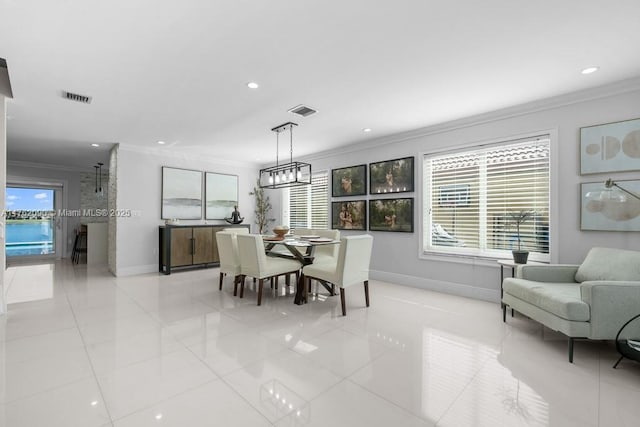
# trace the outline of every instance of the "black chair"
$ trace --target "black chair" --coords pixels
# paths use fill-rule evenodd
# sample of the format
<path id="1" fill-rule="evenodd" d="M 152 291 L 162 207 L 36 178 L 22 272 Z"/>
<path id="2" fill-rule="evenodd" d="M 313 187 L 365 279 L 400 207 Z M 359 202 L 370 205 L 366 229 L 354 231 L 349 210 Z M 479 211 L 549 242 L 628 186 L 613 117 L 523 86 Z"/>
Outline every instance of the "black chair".
<path id="1" fill-rule="evenodd" d="M 630 326 L 635 319 L 640 319 L 640 314 L 638 314 L 625 323 L 617 333 L 615 341 L 617 350 L 621 355 L 613 367 L 615 369 L 624 357 L 640 362 L 640 322 L 636 322 L 635 327 L 631 330 L 625 331 L 625 329 L 631 329 Z"/>

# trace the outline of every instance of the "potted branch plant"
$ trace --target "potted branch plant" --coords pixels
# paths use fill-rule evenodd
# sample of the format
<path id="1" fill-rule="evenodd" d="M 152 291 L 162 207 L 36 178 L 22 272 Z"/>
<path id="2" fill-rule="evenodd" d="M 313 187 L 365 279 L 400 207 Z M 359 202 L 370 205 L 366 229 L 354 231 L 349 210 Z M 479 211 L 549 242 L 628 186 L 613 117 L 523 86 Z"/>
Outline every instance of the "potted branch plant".
<path id="1" fill-rule="evenodd" d="M 252 191 L 248 194 L 255 196 L 255 222 L 258 226 L 258 230 L 259 234 L 263 234 L 267 231 L 267 227 L 270 222 L 274 222 L 276 218 L 269 218 L 269 214 L 272 208 L 269 197 L 265 195 L 264 189 L 260 187 L 260 183 L 258 179 Z"/>
<path id="2" fill-rule="evenodd" d="M 526 264 L 528 259 L 529 251 L 521 249 L 521 241 L 520 226 L 527 221 L 532 218 L 535 214 L 535 210 L 520 210 L 518 211 L 509 211 L 508 215 L 510 219 L 509 222 L 515 224 L 516 228 L 517 238 L 517 250 L 512 250 L 513 259 L 516 264 Z"/>

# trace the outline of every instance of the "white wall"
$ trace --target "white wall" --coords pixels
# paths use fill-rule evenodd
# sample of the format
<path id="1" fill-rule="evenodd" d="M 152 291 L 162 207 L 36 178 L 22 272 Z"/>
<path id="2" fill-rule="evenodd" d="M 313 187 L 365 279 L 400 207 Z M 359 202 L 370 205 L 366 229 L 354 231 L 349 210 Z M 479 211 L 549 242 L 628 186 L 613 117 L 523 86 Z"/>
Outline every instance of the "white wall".
<path id="1" fill-rule="evenodd" d="M 579 131 L 580 127 L 640 117 L 640 80 L 623 84 L 562 97 L 421 130 L 372 141 L 336 151 L 298 159 L 312 163 L 313 170 L 331 169 L 415 155 L 416 165 L 416 193 L 402 193 L 402 197 L 415 197 L 415 230 L 414 234 L 370 232 L 375 238 L 371 265 L 372 277 L 407 285 L 426 288 L 498 302 L 500 273 L 495 262 L 445 257 L 420 258 L 421 188 L 422 153 L 471 145 L 541 131 L 550 131 L 556 136 L 552 172 L 551 254 L 553 262 L 568 263 L 580 263 L 589 249 L 595 245 L 640 250 L 640 232 L 580 232 L 580 182 L 603 182 L 608 177 L 624 179 L 640 179 L 640 172 L 579 176 Z M 281 212 L 280 197 L 271 192 L 275 212 Z"/>
<path id="2" fill-rule="evenodd" d="M 6 155 L 7 151 L 6 140 L 6 99 L 4 95 L 0 94 L 0 193 L 2 196 L 0 202 L 0 212 L 5 213 L 6 201 L 4 196 L 6 193 Z M 0 315 L 6 314 L 5 283 L 5 269 L 6 265 L 5 242 L 5 216 L 0 217 Z"/>
<path id="3" fill-rule="evenodd" d="M 64 192 L 62 209 L 75 210 L 80 209 L 80 171 L 69 170 L 69 167 L 53 167 L 50 165 L 40 165 L 32 163 L 10 162 L 7 164 L 7 177 L 9 180 L 13 178 L 18 179 L 24 178 L 30 180 L 41 181 L 64 184 Z M 80 223 L 80 217 L 63 217 L 62 220 L 67 223 L 63 228 L 66 233 L 63 256 L 69 257 L 73 247 L 74 231 Z"/>
<path id="4" fill-rule="evenodd" d="M 115 268 L 111 267 L 113 273 L 120 276 L 158 271 L 158 226 L 165 224 L 161 217 L 161 206 L 162 166 L 238 175 L 239 179 L 239 210 L 244 218 L 244 224 L 251 224 L 254 231 L 253 219 L 254 199 L 249 194 L 258 175 L 257 167 L 227 163 L 210 159 L 181 156 L 174 153 L 165 153 L 158 150 L 144 150 L 134 147 L 120 144 L 117 154 L 116 178 L 117 182 L 116 210 L 131 210 L 137 216 L 116 218 L 116 243 L 117 251 Z M 180 224 L 203 224 L 205 219 L 193 221 L 182 220 Z M 210 224 L 220 223 L 225 225 L 224 221 L 210 221 Z"/>

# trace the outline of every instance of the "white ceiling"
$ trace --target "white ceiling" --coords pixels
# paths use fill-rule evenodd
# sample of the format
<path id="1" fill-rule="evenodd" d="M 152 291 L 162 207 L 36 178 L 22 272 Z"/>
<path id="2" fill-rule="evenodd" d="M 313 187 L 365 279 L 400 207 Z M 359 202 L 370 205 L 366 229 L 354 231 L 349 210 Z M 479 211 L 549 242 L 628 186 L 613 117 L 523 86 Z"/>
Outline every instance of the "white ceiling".
<path id="1" fill-rule="evenodd" d="M 167 141 L 166 150 L 214 156 L 221 159 L 268 163 L 275 159 L 275 135 L 269 129 L 290 120 L 300 124 L 294 132 L 294 157 L 532 101 L 640 76 L 640 0 L 549 0 L 527 1 L 508 0 L 462 1 L 404 0 L 337 0 L 187 0 L 176 2 L 152 0 L 0 0 L 0 56 L 7 60 L 15 99 L 8 103 L 8 157 L 13 160 L 70 165 L 92 164 L 105 158 L 111 142 L 156 148 L 158 139 Z M 319 114 L 299 119 L 286 111 L 300 103 L 319 109 Z M 60 97 L 63 89 L 94 97 L 90 105 L 69 102 Z M 580 75 L 580 70 L 596 64 L 601 71 L 590 75 Z M 257 91 L 246 88 L 249 80 L 261 84 Z M 281 156 L 288 156 L 288 147 L 281 142 Z M 103 144 L 97 149 L 90 147 L 90 142 Z"/>

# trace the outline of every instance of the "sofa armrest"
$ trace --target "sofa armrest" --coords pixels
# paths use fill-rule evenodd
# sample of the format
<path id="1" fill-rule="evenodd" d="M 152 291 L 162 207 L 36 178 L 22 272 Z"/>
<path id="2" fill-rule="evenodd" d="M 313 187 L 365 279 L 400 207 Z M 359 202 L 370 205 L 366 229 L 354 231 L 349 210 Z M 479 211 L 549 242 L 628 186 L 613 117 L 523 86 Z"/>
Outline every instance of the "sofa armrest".
<path id="1" fill-rule="evenodd" d="M 528 280 L 542 282 L 567 283 L 575 283 L 575 275 L 579 266 L 575 265 L 570 265 L 553 264 L 549 265 L 521 265 L 517 270 L 517 277 Z"/>
<path id="2" fill-rule="evenodd" d="M 587 338 L 598 339 L 614 339 L 620 328 L 632 317 L 640 313 L 640 281 L 585 281 L 580 284 L 582 300 L 590 305 L 590 311 L 591 335 Z"/>

